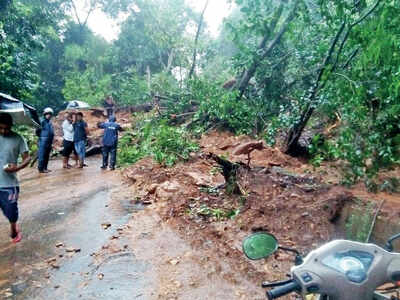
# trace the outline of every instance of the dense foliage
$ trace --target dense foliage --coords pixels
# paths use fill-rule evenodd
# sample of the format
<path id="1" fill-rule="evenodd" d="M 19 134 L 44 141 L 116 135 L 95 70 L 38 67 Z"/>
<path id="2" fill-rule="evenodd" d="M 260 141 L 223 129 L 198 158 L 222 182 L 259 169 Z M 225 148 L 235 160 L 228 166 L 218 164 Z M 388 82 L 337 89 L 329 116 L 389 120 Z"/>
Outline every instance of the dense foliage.
<path id="1" fill-rule="evenodd" d="M 184 0 L 102 0 L 88 1 L 89 7 L 83 20 L 75 13 L 74 0 L 17 0 L 0 2 L 0 83 L 1 91 L 26 100 L 41 110 L 46 106 L 62 109 L 65 101 L 77 99 L 96 105 L 100 104 L 106 95 L 112 94 L 120 106 L 132 105 L 152 101 L 154 95 L 162 96 L 159 104 L 164 119 L 170 119 L 169 124 L 186 122 L 196 132 L 213 128 L 224 128 L 234 132 L 263 136 L 270 145 L 279 140 L 288 153 L 299 154 L 305 151 L 293 151 L 299 145 L 310 154 L 314 164 L 320 164 L 325 160 L 343 160 L 348 162 L 347 175 L 348 182 L 367 177 L 371 178 L 380 169 L 398 164 L 400 160 L 400 68 L 400 18 L 400 2 L 393 0 L 340 0 L 336 1 L 322 0 L 231 0 L 235 7 L 218 36 L 214 38 L 208 34 L 206 26 L 200 27 L 202 15 L 190 8 Z M 143 151 L 132 147 L 121 149 L 125 162 L 132 162 L 149 152 L 163 164 L 172 164 L 176 159 L 155 154 L 164 144 L 180 153 L 183 145 L 170 145 L 166 136 L 179 142 L 177 136 L 184 133 L 171 128 L 165 123 L 156 123 L 140 129 L 142 136 L 133 138 L 154 150 Z M 110 42 L 94 34 L 86 24 L 94 8 L 121 20 L 121 32 L 115 40 Z M 129 134 L 122 143 L 130 144 Z M 189 71 L 193 69 L 195 74 L 188 79 Z M 197 31 L 200 39 L 194 39 Z"/>

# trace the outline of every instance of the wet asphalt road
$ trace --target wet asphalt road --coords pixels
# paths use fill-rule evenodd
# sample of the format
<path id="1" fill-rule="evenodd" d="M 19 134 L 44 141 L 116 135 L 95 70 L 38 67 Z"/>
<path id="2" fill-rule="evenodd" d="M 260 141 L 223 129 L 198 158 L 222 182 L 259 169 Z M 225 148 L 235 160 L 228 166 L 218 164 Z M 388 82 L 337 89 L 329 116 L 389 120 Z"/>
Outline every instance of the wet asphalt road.
<path id="1" fill-rule="evenodd" d="M 145 275 L 148 266 L 146 262 L 137 260 L 133 252 L 129 250 L 129 243 L 123 235 L 119 236 L 116 243 L 121 250 L 99 256 L 95 256 L 118 234 L 116 229 L 126 223 L 132 212 L 128 199 L 114 201 L 113 196 L 123 187 L 118 176 L 109 171 L 99 170 L 100 158 L 96 157 L 88 160 L 89 167 L 82 170 L 76 169 L 66 170 L 60 169 L 61 160 L 51 161 L 50 168 L 54 171 L 50 174 L 40 175 L 33 169 L 24 170 L 20 175 L 21 193 L 19 202 L 20 216 L 20 225 L 23 235 L 23 241 L 15 246 L 10 242 L 7 219 L 0 217 L 0 299 L 144 299 L 142 291 L 150 284 Z M 101 226 L 105 223 L 113 224 L 107 231 Z M 79 252 L 71 251 L 79 248 Z M 57 248 L 58 243 L 64 244 Z"/>

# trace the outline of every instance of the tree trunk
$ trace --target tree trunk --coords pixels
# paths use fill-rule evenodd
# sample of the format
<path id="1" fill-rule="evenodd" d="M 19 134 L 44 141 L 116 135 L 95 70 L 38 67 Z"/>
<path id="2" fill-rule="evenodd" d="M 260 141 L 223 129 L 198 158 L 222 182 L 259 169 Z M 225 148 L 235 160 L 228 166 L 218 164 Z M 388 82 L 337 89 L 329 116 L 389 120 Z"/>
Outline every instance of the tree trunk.
<path id="1" fill-rule="evenodd" d="M 315 100 L 317 97 L 318 91 L 324 87 L 328 79 L 327 79 L 321 84 L 322 77 L 327 68 L 330 63 L 335 48 L 343 31 L 346 26 L 346 22 L 343 22 L 340 28 L 334 38 L 331 46 L 326 56 L 322 66 L 319 72 L 315 83 L 308 97 L 307 103 L 302 113 L 299 121 L 293 125 L 293 126 L 289 131 L 286 141 L 286 146 L 285 153 L 296 156 L 301 148 L 298 143 L 303 131 L 312 115 L 315 109 Z M 366 13 L 353 23 L 349 25 L 349 27 L 342 41 L 337 53 L 335 62 L 332 64 L 331 73 L 338 67 L 339 58 L 350 33 L 353 28 L 367 18 L 378 6 L 382 0 L 377 0 Z M 349 63 L 357 53 L 358 49 L 351 55 L 349 61 L 345 63 L 344 67 L 347 67 Z"/>
<path id="2" fill-rule="evenodd" d="M 286 143 L 286 153 L 295 156 L 298 152 L 299 147 L 298 142 L 304 129 L 308 122 L 315 108 L 314 105 L 314 101 L 319 90 L 322 77 L 329 64 L 335 48 L 338 41 L 345 27 L 346 23 L 344 21 L 336 34 L 333 40 L 330 48 L 325 58 L 322 66 L 319 72 L 315 83 L 313 86 L 308 98 L 306 106 L 302 113 L 300 119 L 289 131 Z"/>
<path id="3" fill-rule="evenodd" d="M 254 59 L 252 64 L 244 73 L 240 80 L 237 86 L 239 90 L 239 98 L 242 98 L 244 93 L 248 86 L 251 79 L 254 75 L 258 67 L 263 60 L 271 53 L 274 48 L 279 42 L 283 35 L 287 30 L 291 22 L 295 16 L 295 14 L 299 1 L 296 1 L 294 5 L 292 10 L 284 22 L 280 30 L 276 35 L 272 41 L 266 46 L 268 39 L 269 35 L 273 32 L 282 12 L 282 4 L 279 9 L 277 14 L 271 24 L 271 28 L 265 36 L 259 46 L 258 51 L 264 50 L 264 53 L 258 58 Z"/>
<path id="4" fill-rule="evenodd" d="M 210 0 L 206 0 L 206 2 L 202 12 L 201 15 L 197 30 L 195 40 L 194 51 L 193 56 L 193 60 L 191 68 L 189 73 L 188 78 L 189 80 L 193 76 L 196 65 L 197 53 L 198 40 L 200 35 L 201 30 L 204 18 L 204 15 L 208 5 L 209 1 Z"/>
<path id="5" fill-rule="evenodd" d="M 146 70 L 147 82 L 148 92 L 151 93 L 151 73 L 150 68 L 147 64 Z"/>

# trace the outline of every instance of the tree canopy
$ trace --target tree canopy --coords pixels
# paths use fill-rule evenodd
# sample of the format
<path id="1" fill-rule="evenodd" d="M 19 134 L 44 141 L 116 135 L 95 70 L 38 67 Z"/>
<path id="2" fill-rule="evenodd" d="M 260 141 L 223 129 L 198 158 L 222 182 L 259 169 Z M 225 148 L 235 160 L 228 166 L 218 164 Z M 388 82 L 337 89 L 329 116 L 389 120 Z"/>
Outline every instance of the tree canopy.
<path id="1" fill-rule="evenodd" d="M 372 176 L 381 168 L 398 164 L 400 157 L 400 78 L 399 74 L 400 56 L 400 2 L 393 0 L 286 0 L 231 0 L 236 5 L 217 37 L 213 37 L 208 33 L 204 15 L 208 12 L 205 4 L 203 13 L 195 11 L 183 0 L 103 0 L 87 1 L 86 11 L 79 15 L 74 0 L 17 0 L 0 2 L 0 83 L 1 91 L 26 100 L 40 110 L 47 106 L 62 109 L 65 101 L 78 99 L 98 106 L 107 95 L 113 95 L 119 106 L 132 105 L 151 101 L 153 95 L 162 95 L 166 100 L 168 115 L 190 114 L 192 128 L 202 130 L 217 126 L 239 133 L 259 135 L 272 144 L 278 141 L 285 151 L 293 155 L 308 155 L 317 165 L 324 160 L 346 160 L 349 164 L 349 181 Z M 102 10 L 108 15 L 121 21 L 119 35 L 112 43 L 93 33 L 87 22 L 96 9 Z"/>

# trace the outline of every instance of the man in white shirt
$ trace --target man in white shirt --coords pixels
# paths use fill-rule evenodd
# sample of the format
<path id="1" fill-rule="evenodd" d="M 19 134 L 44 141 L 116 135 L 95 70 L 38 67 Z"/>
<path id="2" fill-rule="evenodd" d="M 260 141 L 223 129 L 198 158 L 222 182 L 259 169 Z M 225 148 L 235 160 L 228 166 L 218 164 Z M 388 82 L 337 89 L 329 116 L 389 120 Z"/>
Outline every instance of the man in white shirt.
<path id="1" fill-rule="evenodd" d="M 74 135 L 73 120 L 72 113 L 69 112 L 65 114 L 65 119 L 62 124 L 63 134 L 63 149 L 62 153 L 63 157 L 63 168 L 68 169 L 72 167 L 72 166 L 68 164 L 69 158 L 72 152 L 74 152 L 75 160 L 77 166 L 77 155 L 74 146 Z"/>

